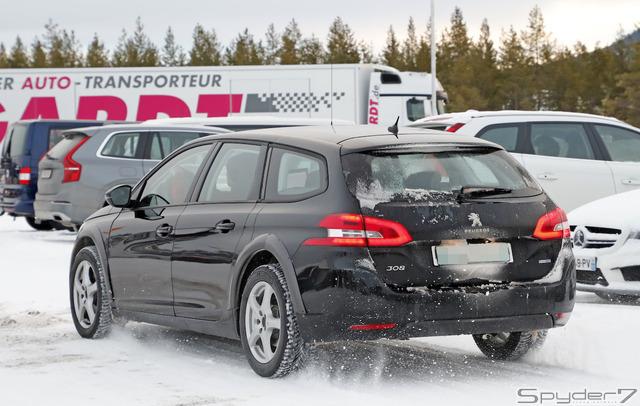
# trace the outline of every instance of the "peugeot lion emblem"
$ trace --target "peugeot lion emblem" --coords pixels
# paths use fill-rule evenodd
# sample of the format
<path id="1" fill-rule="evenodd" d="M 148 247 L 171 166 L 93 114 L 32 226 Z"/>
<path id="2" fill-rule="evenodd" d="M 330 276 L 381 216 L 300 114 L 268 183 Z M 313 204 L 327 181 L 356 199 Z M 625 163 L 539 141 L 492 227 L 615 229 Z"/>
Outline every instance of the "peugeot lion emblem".
<path id="1" fill-rule="evenodd" d="M 482 225 L 479 215 L 476 213 L 471 213 L 470 215 L 469 213 L 468 219 L 473 222 L 472 223 L 471 226 L 474 227 L 481 227 Z"/>
<path id="2" fill-rule="evenodd" d="M 584 245 L 585 241 L 585 236 L 583 231 L 581 230 L 577 230 L 574 236 L 573 242 L 576 247 L 581 247 Z"/>

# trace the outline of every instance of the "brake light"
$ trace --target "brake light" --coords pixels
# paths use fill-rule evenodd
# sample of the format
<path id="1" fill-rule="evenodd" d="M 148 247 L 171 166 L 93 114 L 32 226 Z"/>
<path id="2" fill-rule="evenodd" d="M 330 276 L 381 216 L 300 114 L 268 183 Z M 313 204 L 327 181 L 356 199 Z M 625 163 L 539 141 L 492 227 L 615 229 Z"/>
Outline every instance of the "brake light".
<path id="1" fill-rule="evenodd" d="M 369 246 L 372 247 L 380 247 L 399 246 L 412 241 L 412 238 L 404 226 L 399 223 L 388 220 L 354 214 L 332 214 L 324 218 L 317 226 L 327 229 L 327 237 L 323 238 L 313 238 L 305 241 L 302 245 L 346 246 L 363 247 Z"/>
<path id="2" fill-rule="evenodd" d="M 544 240 L 566 238 L 570 238 L 570 231 L 567 217 L 564 211 L 559 207 L 554 210 L 546 214 L 539 218 L 533 236 L 539 239 Z"/>
<path id="3" fill-rule="evenodd" d="M 457 123 L 444 130 L 447 132 L 455 133 L 458 130 L 466 124 L 464 123 Z"/>
<path id="4" fill-rule="evenodd" d="M 66 155 L 62 160 L 64 168 L 64 174 L 63 178 L 62 183 L 73 182 L 78 181 L 80 178 L 82 167 L 79 163 L 72 159 L 73 154 L 90 138 L 86 137 L 81 141 L 70 151 Z"/>
<path id="5" fill-rule="evenodd" d="M 28 168 L 24 168 L 20 169 L 18 176 L 19 184 L 25 185 L 29 185 L 30 184 L 31 176 L 31 167 L 26 167 Z"/>
<path id="6" fill-rule="evenodd" d="M 349 327 L 348 330 L 379 330 L 390 329 L 394 328 L 397 324 L 398 323 L 390 323 L 388 324 L 383 324 L 361 325 L 354 325 Z"/>

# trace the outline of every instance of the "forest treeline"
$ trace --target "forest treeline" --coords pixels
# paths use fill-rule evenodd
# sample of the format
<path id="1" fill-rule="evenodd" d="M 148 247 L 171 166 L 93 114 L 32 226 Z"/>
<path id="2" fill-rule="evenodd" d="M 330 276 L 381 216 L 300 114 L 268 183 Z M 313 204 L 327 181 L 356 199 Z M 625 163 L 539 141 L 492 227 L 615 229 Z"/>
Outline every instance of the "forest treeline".
<path id="1" fill-rule="evenodd" d="M 436 39 L 437 77 L 450 95 L 449 111 L 514 109 L 519 110 L 555 110 L 583 112 L 613 116 L 640 127 L 640 41 L 632 41 L 621 34 L 613 44 L 591 50 L 579 42 L 571 47 L 557 43 L 546 30 L 541 10 L 536 7 L 530 10 L 527 27 L 519 31 L 512 27 L 502 31 L 498 45 L 493 42 L 489 26 L 485 18 L 476 41 L 469 32 L 460 9 L 456 8 L 451 16 L 450 23 Z M 13 45 L 8 48 L 0 41 L 0 68 L 98 67 L 254 65 L 341 63 L 379 63 L 407 71 L 429 72 L 431 68 L 430 27 L 422 34 L 416 32 L 414 21 L 411 17 L 404 38 L 400 39 L 392 27 L 388 28 L 386 44 L 380 53 L 376 55 L 371 44 L 358 39 L 350 26 L 338 17 L 331 23 L 325 42 L 313 35 L 305 37 L 294 19 L 279 33 L 271 23 L 263 39 L 258 39 L 246 29 L 238 34 L 227 47 L 221 44 L 214 28 L 208 29 L 199 24 L 194 27 L 190 49 L 185 49 L 177 43 L 171 27 L 167 29 L 163 46 L 159 47 L 146 35 L 140 17 L 136 21 L 135 31 L 130 36 L 124 29 L 114 49 L 109 51 L 96 33 L 86 49 L 82 47 L 74 32 L 62 29 L 52 21 L 45 25 L 45 33 L 27 46 L 18 35 Z"/>

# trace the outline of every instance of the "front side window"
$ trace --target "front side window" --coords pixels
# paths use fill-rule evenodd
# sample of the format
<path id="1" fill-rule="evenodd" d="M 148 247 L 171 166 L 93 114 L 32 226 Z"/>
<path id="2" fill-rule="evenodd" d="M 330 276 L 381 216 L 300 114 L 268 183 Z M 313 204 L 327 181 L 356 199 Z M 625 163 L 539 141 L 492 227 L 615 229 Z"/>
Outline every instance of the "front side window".
<path id="1" fill-rule="evenodd" d="M 594 159 L 594 153 L 583 125 L 578 123 L 533 123 L 531 126 L 531 134 L 530 138 L 534 153 L 538 155 L 557 157 L 581 159 Z"/>
<path id="2" fill-rule="evenodd" d="M 128 158 L 135 158 L 136 156 L 137 150 L 141 135 L 140 133 L 135 132 L 133 133 L 121 133 L 113 135 L 106 143 L 101 152 L 102 155 L 111 157 Z"/>
<path id="3" fill-rule="evenodd" d="M 518 139 L 519 127 L 516 125 L 510 125 L 508 126 L 497 126 L 489 128 L 479 135 L 479 138 L 499 144 L 509 152 L 515 152 Z"/>
<path id="4" fill-rule="evenodd" d="M 613 161 L 632 162 L 640 162 L 640 157 L 638 153 L 640 150 L 640 135 L 636 132 L 623 128 L 605 125 L 594 125 L 595 129 L 605 146 L 610 156 Z"/>
<path id="5" fill-rule="evenodd" d="M 348 187 L 352 194 L 358 198 L 362 206 L 373 208 L 378 202 L 393 201 L 406 201 L 411 202 L 434 199 L 452 199 L 469 188 L 498 190 L 512 197 L 530 196 L 540 194 L 541 190 L 533 178 L 506 151 L 491 149 L 472 149 L 468 150 L 433 152 L 412 152 L 392 153 L 384 151 L 375 151 L 364 153 L 355 153 L 342 156 L 343 168 Z"/>
<path id="6" fill-rule="evenodd" d="M 179 147 L 199 137 L 199 133 L 189 132 L 157 132 L 151 134 L 151 146 L 149 159 L 154 160 L 161 160 Z"/>
<path id="7" fill-rule="evenodd" d="M 218 152 L 208 172 L 198 199 L 199 202 L 236 202 L 253 200 L 257 199 L 257 192 L 261 178 L 262 168 L 258 166 L 261 147 L 257 145 L 225 143 Z"/>
<path id="8" fill-rule="evenodd" d="M 266 198 L 273 201 L 288 201 L 304 199 L 318 194 L 325 190 L 327 185 L 327 179 L 326 166 L 323 160 L 318 156 L 309 153 L 279 148 L 273 148 L 271 156 L 267 185 Z"/>
<path id="9" fill-rule="evenodd" d="M 167 162 L 148 178 L 140 195 L 140 200 L 139 207 L 160 206 L 183 203 L 187 201 L 187 195 L 200 166 L 206 157 L 210 149 L 211 145 L 202 145 L 184 151 Z"/>

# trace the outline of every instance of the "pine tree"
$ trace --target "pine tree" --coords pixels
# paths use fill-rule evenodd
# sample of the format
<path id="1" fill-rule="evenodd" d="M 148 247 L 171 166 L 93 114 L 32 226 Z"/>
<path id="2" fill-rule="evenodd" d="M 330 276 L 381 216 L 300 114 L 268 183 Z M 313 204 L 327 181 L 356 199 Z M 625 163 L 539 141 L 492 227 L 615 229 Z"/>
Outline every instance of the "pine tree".
<path id="1" fill-rule="evenodd" d="M 273 22 L 268 26 L 267 33 L 265 34 L 264 63 L 267 65 L 275 65 L 280 64 L 279 52 L 282 46 L 281 36 L 276 32 Z"/>
<path id="2" fill-rule="evenodd" d="M 184 66 L 186 63 L 186 56 L 183 49 L 180 45 L 176 43 L 174 33 L 169 25 L 165 37 L 165 44 L 162 50 L 161 62 L 162 66 Z"/>
<path id="3" fill-rule="evenodd" d="M 15 43 L 12 48 L 8 58 L 9 66 L 11 68 L 26 68 L 29 66 L 29 62 L 28 58 L 27 51 L 20 37 L 18 35 Z"/>
<path id="4" fill-rule="evenodd" d="M 6 49 L 3 42 L 2 44 L 0 41 L 0 69 L 5 68 L 9 68 L 10 66 L 9 60 L 7 54 Z"/>
<path id="5" fill-rule="evenodd" d="M 253 35 L 249 33 L 248 29 L 245 29 L 232 43 L 229 48 L 226 49 L 225 56 L 226 63 L 229 65 L 260 65 L 263 61 L 263 53 L 261 42 L 256 43 L 253 38 Z"/>
<path id="6" fill-rule="evenodd" d="M 404 42 L 402 48 L 402 70 L 411 71 L 417 71 L 417 55 L 419 48 L 413 18 L 410 18 L 409 23 L 407 30 L 407 37 Z"/>
<path id="7" fill-rule="evenodd" d="M 73 31 L 69 32 L 65 30 L 60 30 L 57 24 L 50 20 L 45 26 L 46 32 L 44 39 L 43 46 L 47 52 L 47 64 L 51 67 L 77 67 L 82 65 L 82 61 L 80 45 Z"/>
<path id="8" fill-rule="evenodd" d="M 496 86 L 498 81 L 497 56 L 497 52 L 494 48 L 493 42 L 491 39 L 490 29 L 487 20 L 484 19 L 481 26 L 481 32 L 477 43 L 472 46 L 470 61 L 473 64 L 472 69 L 473 75 L 471 80 L 473 85 L 478 91 L 482 101 L 482 105 L 477 108 L 496 110 L 500 109 L 500 103 L 497 99 L 497 95 Z"/>
<path id="9" fill-rule="evenodd" d="M 401 68 L 403 65 L 402 55 L 400 49 L 400 45 L 392 26 L 390 26 L 387 35 L 387 40 L 386 45 L 381 55 L 381 62 L 385 65 L 397 68 Z"/>
<path id="10" fill-rule="evenodd" d="M 418 50 L 416 54 L 416 71 L 423 72 L 431 72 L 431 25 L 430 20 L 427 24 L 427 28 L 424 34 L 420 38 L 418 45 Z"/>
<path id="11" fill-rule="evenodd" d="M 536 5 L 529 14 L 528 29 L 521 33 L 524 52 L 529 70 L 530 82 L 529 90 L 533 98 L 532 103 L 534 109 L 539 110 L 547 107 L 548 103 L 545 99 L 547 92 L 547 83 L 549 83 L 549 79 L 553 79 L 553 72 L 545 72 L 543 66 L 549 64 L 552 60 L 554 46 L 549 39 L 550 35 L 545 32 L 544 21 L 540 8 Z"/>
<path id="12" fill-rule="evenodd" d="M 311 37 L 305 38 L 301 41 L 299 53 L 300 60 L 300 64 L 321 64 L 326 62 L 326 58 L 327 56 L 322 43 L 318 38 L 312 35 Z"/>
<path id="13" fill-rule="evenodd" d="M 99 40 L 97 33 L 95 33 L 92 41 L 88 47 L 87 52 L 85 59 L 85 65 L 89 67 L 105 67 L 110 66 L 108 52 L 105 47 L 103 43 Z"/>
<path id="14" fill-rule="evenodd" d="M 364 41 L 360 41 L 358 45 L 360 62 L 363 63 L 376 63 L 376 60 L 374 56 L 374 51 L 372 43 L 365 43 Z"/>
<path id="15" fill-rule="evenodd" d="M 355 37 L 349 26 L 342 21 L 340 17 L 337 17 L 330 27 L 327 42 L 327 63 L 357 63 L 360 61 L 357 41 L 356 43 Z"/>
<path id="16" fill-rule="evenodd" d="M 32 44 L 31 48 L 30 67 L 35 68 L 43 68 L 47 66 L 47 56 L 42 43 L 37 37 Z"/>
<path id="17" fill-rule="evenodd" d="M 285 65 L 300 64 L 300 43 L 302 39 L 302 34 L 296 22 L 292 19 L 285 29 L 281 41 L 282 45 L 278 53 L 281 65 Z"/>
<path id="18" fill-rule="evenodd" d="M 527 110 L 532 108 L 527 88 L 528 88 L 529 79 L 527 73 L 527 61 L 525 51 L 517 33 L 512 26 L 509 31 L 502 34 L 501 43 L 498 59 L 498 65 L 502 73 L 502 79 L 499 84 L 498 88 L 501 94 L 501 108 L 506 109 L 523 110 Z"/>
<path id="19" fill-rule="evenodd" d="M 144 32 L 144 27 L 139 16 L 136 20 L 136 29 L 132 38 L 128 38 L 125 29 L 118 42 L 116 49 L 113 54 L 112 63 L 113 66 L 157 66 L 159 63 L 159 54 L 158 50 Z"/>
<path id="20" fill-rule="evenodd" d="M 197 24 L 192 35 L 193 41 L 193 45 L 189 54 L 190 58 L 188 65 L 193 66 L 218 66 L 222 64 L 221 46 L 217 39 L 217 35 L 214 28 L 208 33 L 201 24 Z"/>

